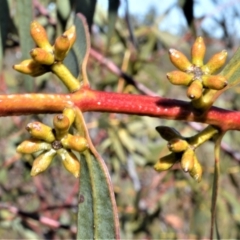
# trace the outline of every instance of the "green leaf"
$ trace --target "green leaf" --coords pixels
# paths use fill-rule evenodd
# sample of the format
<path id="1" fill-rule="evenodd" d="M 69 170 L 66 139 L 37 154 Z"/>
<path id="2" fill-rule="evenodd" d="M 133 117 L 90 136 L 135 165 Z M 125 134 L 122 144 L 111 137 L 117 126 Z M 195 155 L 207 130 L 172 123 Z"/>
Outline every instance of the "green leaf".
<path id="1" fill-rule="evenodd" d="M 211 102 L 212 103 L 224 92 L 229 89 L 234 87 L 240 83 L 240 48 L 238 48 L 238 49 L 228 63 L 223 69 L 220 73 L 220 75 L 222 75 L 226 77 L 228 81 L 228 85 L 224 88 L 223 89 L 218 91 L 216 90 L 211 90 L 213 96 Z"/>
<path id="2" fill-rule="evenodd" d="M 8 28 L 10 24 L 11 20 L 9 13 L 9 9 L 8 2 L 7 0 L 3 0 L 2 2 L 1 0 L 0 17 L 0 72 L 2 68 L 3 58 L 5 46 L 6 41 L 8 32 Z"/>
<path id="3" fill-rule="evenodd" d="M 71 50 L 65 60 L 64 63 L 69 68 L 71 72 L 75 77 L 79 74 L 78 78 L 81 82 L 82 79 L 85 84 L 88 84 L 88 80 L 87 76 L 86 67 L 89 54 L 90 46 L 90 38 L 88 29 L 84 16 L 81 14 L 77 14 L 75 18 L 74 23 L 76 27 L 76 31 L 77 37 L 72 49 Z"/>
<path id="4" fill-rule="evenodd" d="M 104 161 L 97 152 L 92 143 L 81 111 L 77 108 L 75 108 L 76 114 L 75 124 L 78 134 L 87 138 L 89 145 L 89 150 L 86 150 L 81 156 L 81 161 L 80 159 L 81 166 L 80 183 L 78 213 L 78 226 L 77 239 L 120 239 L 119 228 L 119 224 L 116 204 L 113 190 L 109 173 L 106 165 Z"/>
<path id="5" fill-rule="evenodd" d="M 34 46 L 33 41 L 30 35 L 30 31 L 29 29 L 31 22 L 33 19 L 33 1 L 25 0 L 21 0 L 23 1 L 16 1 L 17 7 L 17 18 L 18 28 L 20 39 L 20 45 L 22 53 L 22 59 L 26 59 L 30 58 L 29 53 L 29 52 L 33 47 Z M 32 77 L 25 75 L 24 78 L 24 85 L 25 89 L 29 92 L 33 90 L 33 82 Z"/>
<path id="6" fill-rule="evenodd" d="M 108 47 L 111 41 L 111 38 L 115 29 L 115 24 L 117 20 L 118 14 L 118 8 L 120 4 L 119 0 L 109 0 L 108 13 Z"/>
<path id="7" fill-rule="evenodd" d="M 87 21 L 87 23 L 90 30 L 93 22 L 93 18 L 95 10 L 97 0 L 84 0 L 78 1 L 80 0 L 76 1 L 76 13 L 81 13 L 86 17 Z"/>
<path id="8" fill-rule="evenodd" d="M 78 222 L 78 228 L 77 239 L 113 239 L 117 238 L 118 234 L 115 229 L 115 224 L 116 220 L 114 216 L 114 211 L 112 206 L 111 197 L 111 192 L 110 194 L 106 173 L 102 167 L 97 157 L 93 153 L 89 151 L 85 151 L 81 158 L 81 164 L 80 187 L 79 199 Z"/>
<path id="9" fill-rule="evenodd" d="M 227 89 L 231 88 L 240 83 L 240 48 L 238 48 L 238 49 L 230 60 L 229 62 L 224 68 L 221 72 L 220 75 L 221 75 L 225 76 L 228 80 L 228 86 L 222 90 L 222 92 L 227 90 Z"/>

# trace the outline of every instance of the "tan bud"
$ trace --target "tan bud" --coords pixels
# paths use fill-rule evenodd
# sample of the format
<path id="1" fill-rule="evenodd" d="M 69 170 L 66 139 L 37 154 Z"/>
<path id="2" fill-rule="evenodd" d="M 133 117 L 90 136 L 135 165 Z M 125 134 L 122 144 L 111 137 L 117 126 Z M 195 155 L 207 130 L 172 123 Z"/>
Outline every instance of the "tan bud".
<path id="1" fill-rule="evenodd" d="M 217 71 L 225 64 L 227 57 L 227 52 L 228 51 L 224 50 L 212 56 L 208 62 L 203 66 L 201 67 L 202 71 L 206 74 L 211 74 Z"/>
<path id="2" fill-rule="evenodd" d="M 194 165 L 194 157 L 195 153 L 193 149 L 189 148 L 183 153 L 181 160 L 181 166 L 184 171 L 187 172 L 192 170 Z"/>
<path id="3" fill-rule="evenodd" d="M 45 152 L 41 154 L 34 160 L 33 165 L 31 171 L 31 176 L 35 176 L 44 171 L 49 167 L 53 159 L 56 154 L 56 151 L 52 149 L 50 150 Z"/>
<path id="4" fill-rule="evenodd" d="M 75 176 L 76 178 L 80 176 L 80 163 L 76 156 L 72 152 L 65 150 L 67 149 L 60 148 L 62 149 L 57 150 L 57 154 L 61 157 L 63 164 L 66 169 L 67 170 Z"/>
<path id="5" fill-rule="evenodd" d="M 175 154 L 176 153 L 172 153 L 170 154 L 165 156 L 159 159 L 159 161 L 154 165 L 154 169 L 157 171 L 164 171 L 170 169 L 174 164 L 177 160 Z"/>
<path id="6" fill-rule="evenodd" d="M 74 43 L 76 39 L 77 34 L 76 33 L 76 28 L 74 25 L 72 26 L 67 30 L 63 33 L 63 36 L 66 36 L 69 40 L 70 44 L 69 49 L 71 48 Z"/>
<path id="7" fill-rule="evenodd" d="M 70 123 L 68 117 L 66 117 L 66 116 L 62 114 L 57 114 L 59 115 L 55 115 L 53 119 L 53 124 L 55 129 L 56 135 L 56 139 L 59 140 L 61 139 L 68 134 L 69 126 L 70 128 Z"/>
<path id="8" fill-rule="evenodd" d="M 159 126 L 157 127 L 156 128 L 156 129 L 161 136 L 161 137 L 167 141 L 169 141 L 175 138 L 182 138 L 181 134 L 176 130 L 173 128 L 165 126 Z"/>
<path id="9" fill-rule="evenodd" d="M 30 53 L 31 56 L 37 63 L 47 65 L 52 65 L 54 62 L 54 55 L 51 53 L 41 48 L 35 48 L 31 50 Z"/>
<path id="10" fill-rule="evenodd" d="M 41 75 L 49 71 L 46 67 L 38 63 L 32 59 L 28 59 L 23 61 L 19 64 L 13 65 L 13 69 L 14 69 L 19 72 L 30 75 L 34 77 L 40 76 Z"/>
<path id="11" fill-rule="evenodd" d="M 216 90 L 220 90 L 227 86 L 227 81 L 226 77 L 219 75 L 203 75 L 202 78 L 203 86 L 207 88 Z"/>
<path id="12" fill-rule="evenodd" d="M 202 171 L 203 173 L 202 167 L 195 154 L 194 155 L 194 163 L 193 167 L 189 172 L 190 176 L 194 178 L 197 182 L 200 182 L 202 178 Z"/>
<path id="13" fill-rule="evenodd" d="M 59 61 L 63 61 L 66 55 L 68 50 L 70 47 L 70 42 L 67 36 L 63 35 L 62 35 L 58 37 L 55 42 L 54 47 L 54 52 L 55 60 Z"/>
<path id="14" fill-rule="evenodd" d="M 182 152 L 186 150 L 189 146 L 188 142 L 185 140 L 177 138 L 173 138 L 175 139 L 171 139 L 168 143 L 168 147 L 170 151 L 175 152 Z"/>
<path id="15" fill-rule="evenodd" d="M 42 26 L 41 24 L 35 21 L 34 20 L 31 24 L 30 29 L 30 33 L 33 39 L 37 45 L 37 46 L 46 50 L 47 51 L 52 52 L 52 47 L 48 40 L 46 31 Z"/>
<path id="16" fill-rule="evenodd" d="M 55 73 L 65 85 L 71 92 L 74 92 L 80 89 L 81 84 L 80 83 L 71 73 L 65 65 L 60 62 L 56 62 L 55 64 L 51 65 L 51 69 L 53 73 Z"/>
<path id="17" fill-rule="evenodd" d="M 179 51 L 178 51 L 174 49 L 169 49 L 169 53 L 170 59 L 173 64 L 176 67 L 180 70 L 184 71 L 188 71 L 191 70 L 192 66 L 192 65 L 184 54 Z"/>
<path id="18" fill-rule="evenodd" d="M 167 75 L 166 75 L 168 79 L 172 84 L 177 85 L 181 85 L 188 86 L 191 81 L 193 80 L 194 76 L 194 74 L 192 73 L 187 73 L 180 71 L 174 71 L 167 73 Z"/>
<path id="19" fill-rule="evenodd" d="M 40 139 L 49 143 L 53 142 L 55 139 L 55 137 L 53 133 L 52 128 L 42 123 L 38 122 L 31 122 L 33 123 L 29 123 L 26 127 L 26 130 L 30 133 L 33 138 L 35 138 Z"/>
<path id="20" fill-rule="evenodd" d="M 187 95 L 190 99 L 194 100 L 193 99 L 195 100 L 198 99 L 202 96 L 203 86 L 201 81 L 199 80 L 194 80 L 189 86 L 187 90 Z"/>
<path id="21" fill-rule="evenodd" d="M 200 67 L 203 65 L 204 55 L 205 57 L 206 47 L 204 41 L 202 37 L 198 37 L 195 41 L 192 47 L 191 52 L 192 58 L 192 62 L 195 66 Z"/>
<path id="22" fill-rule="evenodd" d="M 46 150 L 50 150 L 51 148 L 51 144 L 44 142 L 40 140 L 32 139 L 28 140 L 26 140 L 21 143 L 17 148 L 17 152 L 21 153 L 30 154 L 40 151 Z"/>
<path id="23" fill-rule="evenodd" d="M 64 148 L 66 148 L 71 149 L 76 151 L 81 152 L 85 151 L 88 147 L 88 143 L 86 139 L 84 137 L 71 135 L 72 134 L 68 134 L 68 135 L 61 139 L 61 142 Z"/>

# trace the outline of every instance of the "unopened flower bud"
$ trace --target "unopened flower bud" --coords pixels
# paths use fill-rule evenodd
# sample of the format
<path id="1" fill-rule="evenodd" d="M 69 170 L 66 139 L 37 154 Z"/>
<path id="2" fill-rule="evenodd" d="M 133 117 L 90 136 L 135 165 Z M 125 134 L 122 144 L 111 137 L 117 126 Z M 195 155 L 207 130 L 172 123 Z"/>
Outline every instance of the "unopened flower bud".
<path id="1" fill-rule="evenodd" d="M 17 148 L 17 152 L 21 153 L 30 154 L 40 151 L 46 150 L 50 150 L 51 148 L 51 144 L 44 142 L 40 140 L 32 139 L 28 140 L 26 140 L 21 143 Z"/>
<path id="2" fill-rule="evenodd" d="M 63 61 L 70 46 L 70 42 L 67 36 L 66 35 L 62 35 L 58 37 L 55 42 L 54 47 L 54 52 L 55 60 L 59 61 Z"/>
<path id="3" fill-rule="evenodd" d="M 43 140 L 49 143 L 53 142 L 55 139 L 55 137 L 52 131 L 52 128 L 42 123 L 38 122 L 31 122 L 33 123 L 29 123 L 26 127 L 26 130 L 30 133 L 33 138 L 35 138 Z"/>
<path id="4" fill-rule="evenodd" d="M 76 156 L 72 152 L 65 150 L 67 149 L 62 148 L 62 149 L 57 150 L 57 154 L 61 157 L 63 164 L 66 169 L 67 170 L 75 176 L 76 178 L 79 177 L 80 173 L 80 163 Z"/>
<path id="5" fill-rule="evenodd" d="M 175 153 L 171 153 L 171 154 L 165 156 L 159 159 L 159 161 L 154 165 L 154 169 L 157 171 L 164 171 L 170 169 L 174 164 L 177 161 Z"/>
<path id="6" fill-rule="evenodd" d="M 76 39 L 77 34 L 76 33 L 76 28 L 75 26 L 71 26 L 70 28 L 63 33 L 63 36 L 66 36 L 69 40 L 70 44 L 69 49 L 71 48 L 74 43 Z"/>
<path id="7" fill-rule="evenodd" d="M 203 66 L 201 67 L 202 71 L 206 74 L 211 74 L 215 72 L 221 68 L 225 63 L 227 58 L 227 52 L 228 51 L 224 50 L 212 56 L 210 60 Z"/>
<path id="8" fill-rule="evenodd" d="M 182 138 L 180 133 L 176 130 L 173 128 L 165 126 L 159 126 L 157 127 L 156 128 L 156 129 L 161 136 L 161 137 L 167 141 L 169 141 L 175 138 Z"/>
<path id="9" fill-rule="evenodd" d="M 202 171 L 203 173 L 202 167 L 195 154 L 194 155 L 194 165 L 193 167 L 189 172 L 191 176 L 192 177 L 198 182 L 200 182 L 202 178 Z"/>
<path id="10" fill-rule="evenodd" d="M 177 85 L 181 85 L 188 86 L 189 84 L 192 80 L 194 76 L 194 74 L 192 73 L 187 73 L 180 71 L 174 71 L 167 73 L 167 75 L 166 75 L 168 79 L 172 84 Z"/>
<path id="11" fill-rule="evenodd" d="M 227 81 L 226 77 L 219 75 L 203 75 L 202 78 L 203 86 L 207 88 L 216 90 L 220 90 L 227 86 Z"/>
<path id="12" fill-rule="evenodd" d="M 168 142 L 168 147 L 170 151 L 175 152 L 182 152 L 186 150 L 189 146 L 187 141 L 182 139 L 176 138 L 172 139 Z"/>
<path id="13" fill-rule="evenodd" d="M 67 117 L 69 120 L 70 127 L 72 125 L 75 119 L 76 113 L 75 115 L 75 110 L 72 108 L 65 108 L 63 111 L 63 115 Z"/>
<path id="14" fill-rule="evenodd" d="M 72 134 L 68 134 L 67 136 L 61 139 L 61 142 L 64 148 L 66 148 L 71 149 L 76 151 L 81 152 L 85 151 L 88 147 L 88 143 L 86 139 L 84 137 L 71 135 Z"/>
<path id="15" fill-rule="evenodd" d="M 192 148 L 188 148 L 183 154 L 181 160 L 181 166 L 184 171 L 187 172 L 192 170 L 194 165 L 194 157 L 195 153 L 193 149 Z"/>
<path id="16" fill-rule="evenodd" d="M 30 75 L 34 77 L 40 76 L 41 75 L 49 71 L 46 67 L 38 63 L 32 59 L 28 59 L 23 61 L 19 64 L 13 65 L 13 69 L 14 69 L 19 72 Z"/>
<path id="17" fill-rule="evenodd" d="M 53 119 L 53 123 L 56 133 L 56 139 L 59 140 L 61 139 L 68 134 L 68 132 L 70 125 L 69 119 L 64 115 L 62 114 L 57 114 L 59 115 L 55 115 Z"/>
<path id="18" fill-rule="evenodd" d="M 35 48 L 30 51 L 30 54 L 35 61 L 41 64 L 48 65 L 52 65 L 54 62 L 54 55 L 51 53 L 41 48 Z"/>
<path id="19" fill-rule="evenodd" d="M 169 54 L 171 62 L 180 70 L 185 71 L 191 70 L 192 66 L 192 65 L 184 54 L 177 50 L 173 49 L 169 49 Z"/>
<path id="20" fill-rule="evenodd" d="M 53 159 L 56 154 L 56 151 L 52 149 L 50 150 L 45 152 L 41 154 L 34 160 L 33 165 L 31 171 L 31 176 L 35 176 L 44 171 L 49 167 Z"/>
<path id="21" fill-rule="evenodd" d="M 46 31 L 42 26 L 41 24 L 35 21 L 34 20 L 31 24 L 30 29 L 30 33 L 33 39 L 37 45 L 39 47 L 45 49 L 45 50 L 50 52 L 52 51 L 52 47 L 48 40 Z"/>
<path id="22" fill-rule="evenodd" d="M 198 99 L 202 96 L 203 86 L 201 81 L 199 80 L 194 80 L 189 86 L 187 90 L 187 95 L 190 99 L 194 100 L 193 99 L 195 100 Z"/>
<path id="23" fill-rule="evenodd" d="M 75 91 L 79 90 L 79 89 L 81 85 L 79 81 L 74 77 L 65 65 L 60 62 L 56 62 L 55 64 L 51 65 L 51 69 L 60 79 L 71 92 L 75 92 Z"/>
<path id="24" fill-rule="evenodd" d="M 192 62 L 195 66 L 200 67 L 203 65 L 203 60 L 205 55 L 206 49 L 206 47 L 204 41 L 202 37 L 198 37 L 195 41 L 192 47 L 191 52 L 192 58 Z"/>

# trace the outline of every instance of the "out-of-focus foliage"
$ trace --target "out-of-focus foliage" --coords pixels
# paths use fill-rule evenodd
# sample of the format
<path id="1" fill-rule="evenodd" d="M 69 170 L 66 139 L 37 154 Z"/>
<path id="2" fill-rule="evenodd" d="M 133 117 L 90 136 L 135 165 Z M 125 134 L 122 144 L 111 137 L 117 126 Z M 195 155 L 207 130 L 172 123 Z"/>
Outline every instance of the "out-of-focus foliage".
<path id="1" fill-rule="evenodd" d="M 29 46 L 28 26 L 23 23 L 31 17 L 39 21 L 47 30 L 50 41 L 63 32 L 72 22 L 75 11 L 88 11 L 88 22 L 91 26 L 91 40 L 94 51 L 111 61 L 108 65 L 96 58 L 96 54 L 91 53 L 88 65 L 88 75 L 93 89 L 139 94 L 144 92 L 126 82 L 122 77 L 130 76 L 137 82 L 148 88 L 154 94 L 167 97 L 187 100 L 184 89 L 170 85 L 165 76 L 166 73 L 174 69 L 168 58 L 168 48 L 176 48 L 189 55 L 195 32 L 201 32 L 201 20 L 194 18 L 189 20 L 190 29 L 177 36 L 159 29 L 159 25 L 170 13 L 171 8 L 159 17 L 152 9 L 142 20 L 129 14 L 127 6 L 124 18 L 117 17 L 117 6 L 120 1 L 110 1 L 109 14 L 92 1 L 73 0 L 69 1 L 33 0 L 23 8 L 24 1 L 4 0 L 0 8 L 1 45 L 0 62 L 2 69 L 0 76 L 0 94 L 21 93 L 28 91 L 39 92 L 65 92 L 64 86 L 50 73 L 30 80 L 12 70 L 11 66 L 21 60 Z M 189 124 L 146 117 L 101 113 L 86 113 L 85 115 L 94 144 L 107 163 L 112 178 L 118 206 L 121 229 L 121 238 L 126 239 L 199 239 L 208 237 L 210 225 L 211 190 L 213 174 L 213 143 L 205 144 L 197 153 L 204 168 L 203 181 L 198 185 L 176 166 L 168 172 L 156 173 L 152 167 L 159 157 L 167 154 L 166 142 L 161 139 L 155 130 L 155 126 L 166 125 L 174 127 L 185 136 L 192 136 L 203 125 L 199 124 Z M 29 120 L 40 120 L 51 125 L 52 116 L 46 115 L 15 117 L 0 118 L 0 238 L 23 238 L 27 239 L 40 238 L 52 239 L 57 238 L 74 238 L 76 233 L 76 216 L 78 182 L 72 177 L 55 161 L 47 172 L 35 178 L 30 177 L 31 165 L 34 157 L 29 155 L 18 155 L 14 148 L 28 135 L 24 129 Z M 239 198 L 240 190 L 239 163 L 240 159 L 239 146 L 239 133 L 233 132 L 225 135 L 221 164 L 221 182 L 217 213 L 219 221 L 219 230 L 222 238 L 240 238 Z M 208 50 L 206 59 L 214 53 L 226 47 L 231 57 L 238 43 L 229 45 L 229 41 L 213 39 L 205 33 L 205 40 Z M 224 93 L 215 104 L 224 108 L 239 109 L 239 86 Z M 72 51 L 66 62 L 76 76 L 78 72 L 76 56 Z M 178 8 L 183 7 L 185 16 L 191 16 L 185 1 L 180 3 Z M 126 74 L 120 77 L 116 70 L 116 66 Z M 225 8 L 233 8 L 236 6 L 224 4 Z M 227 25 L 222 17 L 223 30 Z M 224 17 L 223 11 L 215 13 Z M 234 39 L 229 33 L 227 38 Z M 24 10 L 26 15 L 18 13 Z M 32 17 L 25 12 L 32 12 Z"/>

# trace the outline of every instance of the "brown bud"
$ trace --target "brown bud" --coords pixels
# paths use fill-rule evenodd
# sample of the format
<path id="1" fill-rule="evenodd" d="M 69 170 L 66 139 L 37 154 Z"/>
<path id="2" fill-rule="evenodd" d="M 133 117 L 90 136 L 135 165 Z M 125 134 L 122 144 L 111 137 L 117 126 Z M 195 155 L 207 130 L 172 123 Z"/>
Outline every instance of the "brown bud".
<path id="1" fill-rule="evenodd" d="M 211 74 L 217 71 L 225 64 L 227 57 L 227 52 L 228 51 L 224 50 L 212 56 L 210 60 L 205 65 L 201 67 L 202 71 L 206 74 Z"/>
<path id="2" fill-rule="evenodd" d="M 70 44 L 69 49 L 71 48 L 74 43 L 76 39 L 76 28 L 74 25 L 72 26 L 67 30 L 63 33 L 63 36 L 66 36 L 69 40 Z"/>
<path id="3" fill-rule="evenodd" d="M 199 80 L 194 80 L 189 86 L 187 90 L 187 95 L 190 99 L 194 100 L 193 99 L 195 100 L 198 99 L 202 96 L 203 86 L 201 81 Z"/>
<path id="4" fill-rule="evenodd" d="M 13 69 L 22 73 L 30 75 L 34 77 L 40 76 L 41 75 L 49 71 L 46 67 L 38 63 L 32 59 L 28 59 L 23 61 L 19 64 L 17 64 L 13 66 Z"/>
<path id="5" fill-rule="evenodd" d="M 46 50 L 47 51 L 52 52 L 52 47 L 48 40 L 46 30 L 38 22 L 34 21 L 31 24 L 30 29 L 30 33 L 33 39 L 37 45 L 37 46 Z"/>
<path id="6" fill-rule="evenodd" d="M 204 87 L 216 90 L 220 90 L 227 86 L 227 81 L 226 77 L 219 75 L 203 75 L 202 78 L 203 85 Z"/>
<path id="7" fill-rule="evenodd" d="M 154 165 L 154 169 L 157 171 L 164 171 L 170 169 L 174 164 L 177 160 L 175 154 L 176 153 L 172 153 L 170 154 L 165 156 L 159 159 L 159 161 Z"/>
<path id="8" fill-rule="evenodd" d="M 186 150 L 189 146 L 188 142 L 185 140 L 177 138 L 173 138 L 175 139 L 171 139 L 168 143 L 168 147 L 170 151 L 175 152 L 182 152 Z"/>
<path id="9" fill-rule="evenodd" d="M 169 141 L 175 138 L 182 138 L 181 134 L 176 130 L 173 128 L 165 126 L 159 126 L 157 127 L 156 128 L 156 129 L 161 136 L 161 137 L 167 141 Z"/>
<path id="10" fill-rule="evenodd" d="M 56 151 L 52 149 L 50 150 L 45 152 L 41 154 L 34 160 L 31 172 L 31 176 L 35 176 L 44 171 L 49 167 L 53 159 L 56 154 Z"/>
<path id="11" fill-rule="evenodd" d="M 46 150 L 50 150 L 51 148 L 51 144 L 44 142 L 40 140 L 32 139 L 28 140 L 26 140 L 21 143 L 17 148 L 17 152 L 21 153 L 30 154 L 40 151 Z"/>
<path id="12" fill-rule="evenodd" d="M 202 37 L 198 37 L 195 41 L 193 45 L 191 50 L 192 58 L 192 62 L 195 66 L 200 67 L 203 65 L 203 60 L 205 55 L 206 49 L 206 47 L 204 41 Z"/>
<path id="13" fill-rule="evenodd" d="M 26 127 L 26 130 L 30 133 L 33 138 L 35 138 L 40 139 L 49 143 L 53 142 L 55 139 L 55 137 L 52 131 L 52 128 L 42 123 L 38 122 L 31 122 L 33 123 L 29 123 Z"/>
<path id="14" fill-rule="evenodd" d="M 54 52 L 55 60 L 59 61 L 63 61 L 70 46 L 70 42 L 67 36 L 66 35 L 62 35 L 58 37 L 55 42 L 54 47 Z"/>
<path id="15" fill-rule="evenodd" d="M 198 182 L 200 182 L 202 178 L 202 171 L 203 173 L 202 167 L 195 154 L 194 155 L 194 163 L 193 167 L 189 172 L 191 176 L 192 177 Z"/>
<path id="16" fill-rule="evenodd" d="M 85 151 L 88 147 L 88 143 L 86 139 L 84 137 L 71 135 L 72 134 L 68 134 L 67 136 L 61 139 L 61 142 L 64 148 L 66 148 L 71 149 L 76 151 L 81 152 Z"/>
<path id="17" fill-rule="evenodd" d="M 194 165 L 194 157 L 195 153 L 193 149 L 189 148 L 183 153 L 181 160 L 181 166 L 184 171 L 187 172 L 192 170 Z"/>
<path id="18" fill-rule="evenodd" d="M 79 177 L 80 173 L 80 163 L 76 156 L 72 152 L 65 150 L 67 149 L 62 148 L 58 150 L 57 149 L 57 154 L 61 157 L 63 164 L 66 169 L 67 170 L 75 176 L 76 178 Z"/>
<path id="19" fill-rule="evenodd" d="M 166 75 L 168 79 L 172 84 L 177 85 L 181 85 L 188 86 L 191 81 L 193 80 L 194 76 L 194 74 L 192 73 L 187 73 L 180 71 L 174 71 L 167 73 L 167 75 Z"/>
<path id="20" fill-rule="evenodd" d="M 181 53 L 181 52 L 174 49 L 169 49 L 169 54 L 171 62 L 180 70 L 184 71 L 188 71 L 191 70 L 192 66 L 192 65 L 183 53 Z"/>
<path id="21" fill-rule="evenodd" d="M 30 54 L 35 61 L 41 64 L 48 65 L 52 65 L 54 62 L 54 55 L 51 53 L 41 48 L 35 48 L 30 51 Z"/>
<path id="22" fill-rule="evenodd" d="M 65 65 L 60 62 L 56 62 L 55 64 L 51 65 L 51 69 L 53 73 L 55 73 L 65 85 L 71 92 L 74 92 L 80 89 L 81 84 L 80 83 L 71 73 Z"/>
<path id="23" fill-rule="evenodd" d="M 56 139 L 59 140 L 61 139 L 68 134 L 68 132 L 70 125 L 69 119 L 64 115 L 62 114 L 57 114 L 59 115 L 55 115 L 53 119 L 53 123 L 56 133 Z"/>

